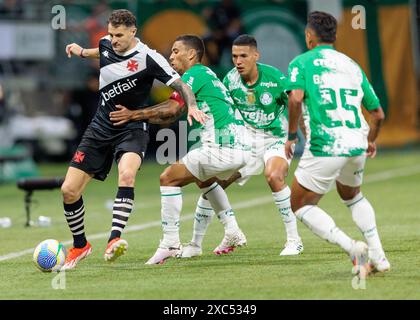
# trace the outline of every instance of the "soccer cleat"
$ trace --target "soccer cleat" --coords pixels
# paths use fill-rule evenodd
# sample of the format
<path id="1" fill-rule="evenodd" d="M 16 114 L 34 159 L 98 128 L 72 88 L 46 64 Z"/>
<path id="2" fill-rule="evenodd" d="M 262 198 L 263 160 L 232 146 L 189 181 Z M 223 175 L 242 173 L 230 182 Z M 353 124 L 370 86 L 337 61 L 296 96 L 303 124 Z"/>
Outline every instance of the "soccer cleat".
<path id="1" fill-rule="evenodd" d="M 177 257 L 181 254 L 182 250 L 182 246 L 178 244 L 178 247 L 161 247 L 159 246 L 155 253 L 145 264 L 148 265 L 157 264 L 161 264 L 165 263 L 166 260 L 171 257 Z"/>
<path id="2" fill-rule="evenodd" d="M 297 239 L 288 239 L 286 243 L 285 244 L 284 249 L 281 251 L 280 256 L 286 256 L 297 255 L 303 252 L 304 248 L 301 239 L 295 240 Z"/>
<path id="3" fill-rule="evenodd" d="M 385 256 L 382 257 L 376 260 L 371 257 L 368 262 L 369 270 L 369 271 L 373 273 L 380 272 L 385 272 L 389 271 L 391 267 L 389 262 Z"/>
<path id="4" fill-rule="evenodd" d="M 202 255 L 202 251 L 201 247 L 194 243 L 195 242 L 190 242 L 188 245 L 183 248 L 180 257 L 183 258 L 191 258 L 193 257 Z"/>
<path id="5" fill-rule="evenodd" d="M 353 266 L 353 273 L 360 276 L 365 277 L 369 271 L 368 268 L 368 248 L 367 244 L 361 241 L 353 241 L 353 243 L 352 247 L 350 251 L 350 256 Z"/>
<path id="6" fill-rule="evenodd" d="M 242 231 L 238 229 L 232 232 L 225 232 L 225 235 L 222 241 L 213 251 L 216 255 L 227 254 L 233 251 L 237 247 L 245 246 L 247 242 L 246 238 Z"/>
<path id="7" fill-rule="evenodd" d="M 75 268 L 78 262 L 86 257 L 91 254 L 92 250 L 92 248 L 89 242 L 88 241 L 84 248 L 74 248 L 74 247 L 69 250 L 66 258 L 65 263 L 61 269 L 59 270 L 63 271 L 68 270 Z"/>
<path id="8" fill-rule="evenodd" d="M 113 262 L 115 260 L 126 252 L 128 248 L 128 244 L 126 240 L 119 238 L 115 238 L 109 242 L 105 251 L 104 257 L 105 261 Z"/>

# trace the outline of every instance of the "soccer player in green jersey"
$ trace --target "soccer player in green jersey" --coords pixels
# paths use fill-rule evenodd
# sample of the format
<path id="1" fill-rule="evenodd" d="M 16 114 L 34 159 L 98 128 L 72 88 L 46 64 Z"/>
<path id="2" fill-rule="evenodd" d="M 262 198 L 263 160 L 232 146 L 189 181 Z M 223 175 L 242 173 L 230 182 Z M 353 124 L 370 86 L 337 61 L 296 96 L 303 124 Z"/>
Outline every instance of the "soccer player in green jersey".
<path id="1" fill-rule="evenodd" d="M 182 187 L 192 183 L 196 183 L 210 202 L 225 226 L 225 234 L 239 246 L 246 243 L 246 239 L 236 222 L 233 212 L 225 192 L 217 182 L 217 178 L 223 180 L 229 178 L 249 161 L 251 154 L 246 131 L 243 123 L 235 119 L 233 108 L 233 102 L 226 88 L 212 70 L 200 63 L 204 52 L 204 44 L 198 36 L 186 35 L 177 38 L 172 47 L 172 53 L 169 59 L 172 67 L 182 76 L 182 80 L 190 86 L 195 96 L 199 110 L 205 113 L 208 117 L 204 124 L 195 121 L 189 128 L 188 137 L 197 134 L 200 139 L 200 144 L 193 146 L 183 158 L 170 166 L 161 174 L 160 179 L 162 227 L 164 236 L 155 254 L 145 264 L 161 264 L 168 258 L 179 255 L 182 249 L 179 236 L 179 222 L 182 205 Z M 124 109 L 110 114 L 111 120 L 118 124 L 128 119 L 133 120 L 148 120 L 155 123 L 163 119 L 174 120 L 178 115 L 183 102 L 178 93 L 174 93 L 172 98 L 156 106 L 134 111 Z M 124 114 L 130 115 L 125 118 Z"/>
<path id="2" fill-rule="evenodd" d="M 349 254 L 357 270 L 384 272 L 391 268 L 383 250 L 376 225 L 374 209 L 360 191 L 366 157 L 374 157 L 376 153 L 375 142 L 384 118 L 384 114 L 378 99 L 363 70 L 352 59 L 332 48 L 336 38 L 337 20 L 329 14 L 315 11 L 309 14 L 305 32 L 308 51 L 296 57 L 289 65 L 289 129 L 286 153 L 288 157 L 292 158 L 299 118 L 302 116 L 305 124 L 306 138 L 305 149 L 295 173 L 292 189 L 291 204 L 293 213 L 319 237 L 339 246 Z M 335 184 L 343 202 L 351 211 L 353 219 L 368 243 L 353 240 L 336 226 L 332 218 L 317 205 L 319 201 Z M 361 104 L 369 112 L 371 122 L 369 127 L 362 113 Z"/>
<path id="3" fill-rule="evenodd" d="M 276 68 L 262 63 L 258 63 L 259 53 L 256 40 L 253 36 L 244 34 L 234 40 L 232 48 L 232 58 L 234 67 L 225 77 L 223 81 L 234 101 L 234 106 L 237 116 L 244 121 L 247 130 L 251 138 L 249 142 L 252 147 L 252 159 L 248 164 L 223 184 L 225 188 L 235 181 L 242 186 L 252 176 L 263 172 L 272 192 L 272 196 L 282 218 L 286 229 L 287 241 L 280 255 L 297 255 L 303 251 L 303 245 L 297 230 L 296 218 L 291 210 L 290 201 L 290 190 L 285 181 L 290 163 L 285 154 L 284 147 L 287 137 L 287 95 L 284 90 L 287 82 L 285 76 Z M 189 245 L 184 247 L 182 257 L 186 258 L 200 255 L 202 251 L 201 246 L 206 230 L 214 214 L 207 199 L 202 195 L 197 204 L 192 240 Z M 220 245 L 213 251 L 217 254 L 228 253 L 233 250 L 235 246 L 229 245 L 229 239 L 224 239 Z"/>

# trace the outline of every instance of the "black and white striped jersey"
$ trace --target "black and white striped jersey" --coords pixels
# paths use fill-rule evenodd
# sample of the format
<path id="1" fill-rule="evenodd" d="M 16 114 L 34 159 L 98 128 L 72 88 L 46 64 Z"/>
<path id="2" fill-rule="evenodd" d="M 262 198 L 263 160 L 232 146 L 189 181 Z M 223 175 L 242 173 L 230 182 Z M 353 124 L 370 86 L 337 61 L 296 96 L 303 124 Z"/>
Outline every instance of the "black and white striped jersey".
<path id="1" fill-rule="evenodd" d="M 151 49 L 137 38 L 137 45 L 122 56 L 114 52 L 111 44 L 110 37 L 106 36 L 100 40 L 99 44 L 100 62 L 100 76 L 99 87 L 100 97 L 98 109 L 92 121 L 91 126 L 105 135 L 113 136 L 121 132 L 138 128 L 147 129 L 147 123 L 142 121 L 129 122 L 121 126 L 114 126 L 109 118 L 109 113 L 116 110 L 116 105 L 120 104 L 132 110 L 147 107 L 147 102 L 152 86 L 154 80 L 157 79 L 168 85 L 180 77 L 161 54 Z"/>

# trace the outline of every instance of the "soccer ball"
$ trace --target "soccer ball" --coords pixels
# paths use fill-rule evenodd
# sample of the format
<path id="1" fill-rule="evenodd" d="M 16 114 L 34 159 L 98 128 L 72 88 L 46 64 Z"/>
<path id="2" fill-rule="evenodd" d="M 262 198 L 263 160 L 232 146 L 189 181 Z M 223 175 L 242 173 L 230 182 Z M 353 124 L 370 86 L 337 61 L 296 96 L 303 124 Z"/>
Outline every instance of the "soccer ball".
<path id="1" fill-rule="evenodd" d="M 63 244 L 53 239 L 47 239 L 38 244 L 34 251 L 33 256 L 33 260 L 35 264 L 40 270 L 44 272 L 59 271 L 62 266 L 64 265 L 66 256 L 66 250 Z"/>

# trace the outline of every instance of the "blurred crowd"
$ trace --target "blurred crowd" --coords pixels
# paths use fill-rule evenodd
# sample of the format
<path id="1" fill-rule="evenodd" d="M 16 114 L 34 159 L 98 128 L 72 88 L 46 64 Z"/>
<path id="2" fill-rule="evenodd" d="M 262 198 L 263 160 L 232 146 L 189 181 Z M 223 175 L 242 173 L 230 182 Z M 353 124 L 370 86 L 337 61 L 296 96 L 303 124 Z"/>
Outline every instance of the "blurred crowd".
<path id="1" fill-rule="evenodd" d="M 67 43 L 75 42 L 85 47 L 96 47 L 100 38 L 107 34 L 107 20 L 114 7 L 125 4 L 127 8 L 138 8 L 142 3 L 153 4 L 154 8 L 167 8 L 175 6 L 193 11 L 202 18 L 207 27 L 207 31 L 203 36 L 206 48 L 205 62 L 221 77 L 232 67 L 230 51 L 233 40 L 240 34 L 246 32 L 241 16 L 242 12 L 238 0 L 215 0 L 211 1 L 195 0 L 186 0 L 172 1 L 166 0 L 110 1 L 100 0 L 94 1 L 64 0 L 60 2 L 27 0 L 0 0 L 0 20 L 12 23 L 19 23 L 26 21 L 50 23 L 52 5 L 61 4 L 66 8 L 66 26 L 65 30 L 54 33 L 54 56 L 48 59 L 14 59 L 0 60 L 0 126 L 5 126 L 10 119 L 17 115 L 29 118 L 46 115 L 64 117 L 72 123 L 76 133 L 71 139 L 70 146 L 76 146 L 82 134 L 96 111 L 99 98 L 98 91 L 99 60 L 68 59 L 62 50 Z M 142 25 L 144 18 L 139 17 L 140 37 Z M 271 0 L 276 3 L 284 0 Z M 151 104 L 158 102 L 151 100 Z"/>
<path id="2" fill-rule="evenodd" d="M 112 1 L 98 0 L 93 6 L 88 6 L 90 10 L 83 15 L 76 8 L 80 5 L 78 1 L 67 0 L 62 2 L 67 11 L 66 32 L 58 33 L 56 40 L 55 57 L 49 61 L 28 61 L 20 59 L 11 59 L 7 61 L 0 61 L 0 125 L 5 123 L 7 115 L 23 114 L 32 117 L 43 113 L 53 115 L 63 115 L 72 122 L 76 131 L 73 146 L 77 143 L 96 111 L 98 100 L 98 86 L 99 64 L 97 60 L 89 60 L 86 68 L 86 62 L 79 59 L 68 60 L 59 50 L 67 43 L 76 42 L 86 47 L 94 47 L 98 45 L 99 39 L 107 34 L 107 20 L 113 8 Z M 237 36 L 245 31 L 241 18 L 241 10 L 235 0 L 208 1 L 194 0 L 183 0 L 184 6 L 196 8 L 208 27 L 208 31 L 203 37 L 206 47 L 206 63 L 217 70 L 226 70 L 231 67 L 230 54 L 230 49 L 232 42 Z M 30 20 L 36 16 L 42 21 L 51 18 L 51 3 L 25 0 L 0 0 L 0 17 L 2 21 L 19 21 Z M 5 79 L 19 79 L 16 84 L 2 85 Z M 171 1 L 159 0 L 149 1 L 157 4 L 170 5 Z M 32 83 L 22 86 L 19 81 L 24 84 Z M 56 102 L 61 106 L 55 107 Z"/>

